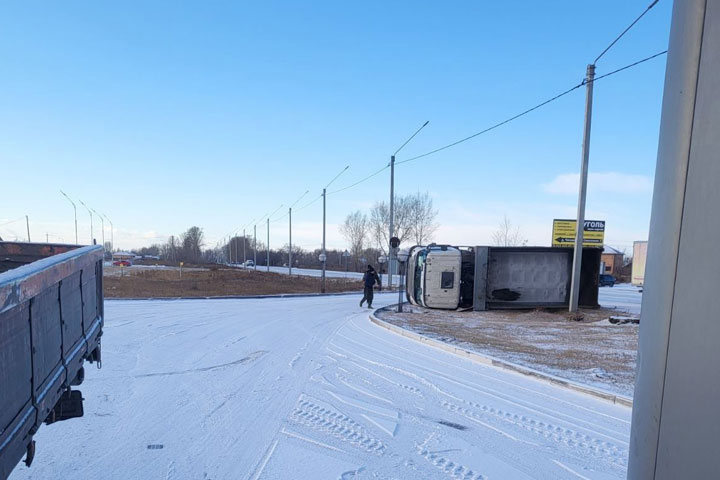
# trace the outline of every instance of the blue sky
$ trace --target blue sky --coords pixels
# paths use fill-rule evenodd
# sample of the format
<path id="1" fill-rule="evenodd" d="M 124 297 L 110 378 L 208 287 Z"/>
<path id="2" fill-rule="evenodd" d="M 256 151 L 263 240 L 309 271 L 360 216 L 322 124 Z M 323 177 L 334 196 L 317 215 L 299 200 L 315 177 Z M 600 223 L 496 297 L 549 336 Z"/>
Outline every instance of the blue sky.
<path id="1" fill-rule="evenodd" d="M 5 174 L 0 197 L 0 237 L 25 238 L 24 223 L 11 221 L 29 214 L 32 240 L 73 241 L 72 206 L 58 193 L 60 188 L 113 219 L 116 247 L 129 248 L 160 242 L 192 225 L 202 226 L 211 245 L 233 229 L 293 201 L 309 188 L 308 201 L 346 164 L 351 167 L 332 187 L 343 187 L 386 165 L 390 154 L 426 119 L 431 123 L 397 158 L 402 160 L 474 133 L 581 82 L 587 64 L 648 5 L 648 1 L 419 2 L 4 2 L 0 8 L 2 74 L 0 80 L 0 156 Z M 505 214 L 520 228 L 531 244 L 549 245 L 552 218 L 574 218 L 583 126 L 584 89 L 579 90 L 529 115 L 457 147 L 396 168 L 397 193 L 429 191 L 439 211 L 437 242 L 486 245 Z M 664 56 L 596 83 L 587 218 L 607 220 L 606 242 L 621 249 L 647 237 L 665 65 Z M 671 1 L 662 0 L 597 65 L 598 76 L 667 48 Z M 347 214 L 389 197 L 389 171 L 357 187 L 328 197 L 328 247 L 345 246 L 337 228 Z M 321 242 L 322 205 L 318 202 L 294 215 L 294 242 L 311 249 Z M 284 220 L 271 224 L 271 246 L 287 243 L 287 224 Z M 89 215 L 79 209 L 80 237 L 89 239 Z"/>

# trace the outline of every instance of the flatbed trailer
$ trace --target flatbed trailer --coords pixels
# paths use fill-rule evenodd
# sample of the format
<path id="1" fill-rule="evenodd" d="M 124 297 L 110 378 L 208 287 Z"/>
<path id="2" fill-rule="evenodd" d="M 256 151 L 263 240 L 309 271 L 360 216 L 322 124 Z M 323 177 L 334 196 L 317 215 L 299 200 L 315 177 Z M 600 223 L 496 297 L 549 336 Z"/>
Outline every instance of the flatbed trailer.
<path id="1" fill-rule="evenodd" d="M 0 479 L 6 479 L 24 455 L 27 466 L 31 464 L 35 454 L 34 435 L 42 425 L 82 416 L 83 412 L 81 392 L 70 388 L 84 382 L 84 361 L 101 365 L 101 340 L 104 318 L 102 283 L 103 247 L 96 245 L 88 246 L 0 242 Z"/>

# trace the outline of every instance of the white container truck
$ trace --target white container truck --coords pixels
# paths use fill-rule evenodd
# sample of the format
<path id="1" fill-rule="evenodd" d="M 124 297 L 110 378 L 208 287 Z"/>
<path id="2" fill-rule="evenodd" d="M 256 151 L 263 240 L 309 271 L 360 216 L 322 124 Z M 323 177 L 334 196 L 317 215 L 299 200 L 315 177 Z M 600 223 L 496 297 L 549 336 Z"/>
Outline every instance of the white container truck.
<path id="1" fill-rule="evenodd" d="M 635 241 L 633 244 L 633 258 L 631 274 L 631 284 L 637 286 L 643 286 L 644 282 L 645 269 L 648 243 L 647 241 Z"/>

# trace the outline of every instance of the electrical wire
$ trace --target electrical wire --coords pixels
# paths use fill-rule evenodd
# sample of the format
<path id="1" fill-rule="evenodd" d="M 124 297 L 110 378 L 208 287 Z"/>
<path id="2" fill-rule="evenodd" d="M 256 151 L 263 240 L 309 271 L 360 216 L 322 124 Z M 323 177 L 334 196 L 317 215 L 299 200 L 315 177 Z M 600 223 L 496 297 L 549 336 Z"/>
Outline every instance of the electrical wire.
<path id="1" fill-rule="evenodd" d="M 653 59 L 657 57 L 667 53 L 668 49 L 655 54 L 638 61 L 615 70 L 603 75 L 594 78 L 593 83 L 599 80 L 610 76 L 635 66 Z"/>
<path id="2" fill-rule="evenodd" d="M 465 142 L 488 132 L 528 114 L 570 93 L 589 83 L 584 79 L 582 82 L 549 99 L 542 102 L 520 113 L 493 125 L 481 131 L 441 147 L 411 158 L 396 162 L 396 165 L 405 163 L 429 156 L 457 145 Z M 597 81 L 633 67 L 653 59 L 668 52 L 665 50 L 600 76 L 596 77 L 593 81 L 593 83 Z"/>
<path id="3" fill-rule="evenodd" d="M 603 50 L 593 62 L 595 65 L 601 57 L 606 54 L 631 28 L 660 1 L 658 0 L 654 0 L 646 9 L 643 13 L 639 16 L 621 33 Z"/>
<path id="4" fill-rule="evenodd" d="M 507 119 L 493 125 L 481 131 L 441 147 L 411 158 L 396 162 L 396 165 L 402 164 L 428 156 L 458 145 L 497 128 L 532 112 L 566 95 L 585 85 L 583 81 L 557 95 Z"/>
<path id="5" fill-rule="evenodd" d="M 25 216 L 21 216 L 14 220 L 13 220 L 0 224 L 0 227 L 14 223 L 19 221 L 25 218 L 23 217 Z"/>

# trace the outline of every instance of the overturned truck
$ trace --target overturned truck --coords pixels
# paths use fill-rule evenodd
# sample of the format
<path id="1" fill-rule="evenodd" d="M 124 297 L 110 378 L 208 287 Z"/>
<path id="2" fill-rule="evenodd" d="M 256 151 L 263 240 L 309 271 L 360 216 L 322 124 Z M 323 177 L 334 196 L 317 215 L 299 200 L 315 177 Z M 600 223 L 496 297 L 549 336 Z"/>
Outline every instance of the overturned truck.
<path id="1" fill-rule="evenodd" d="M 410 249 L 406 272 L 406 295 L 409 302 L 423 307 L 445 309 L 470 308 L 476 310 L 534 308 L 561 308 L 569 306 L 573 249 L 548 247 L 494 247 L 484 246 L 464 247 L 432 244 L 428 246 L 417 246 Z M 584 307 L 598 307 L 598 283 L 602 250 L 598 248 L 583 248 L 579 296 L 579 304 Z"/>
<path id="2" fill-rule="evenodd" d="M 102 266 L 103 250 L 101 246 L 85 246 L 0 242 L 0 479 L 6 479 L 23 456 L 28 467 L 35 454 L 34 435 L 42 425 L 83 416 L 82 393 L 70 388 L 84 382 L 84 361 L 94 362 L 100 365 L 101 355 L 100 339 L 103 326 Z"/>

